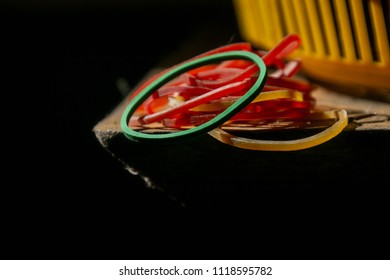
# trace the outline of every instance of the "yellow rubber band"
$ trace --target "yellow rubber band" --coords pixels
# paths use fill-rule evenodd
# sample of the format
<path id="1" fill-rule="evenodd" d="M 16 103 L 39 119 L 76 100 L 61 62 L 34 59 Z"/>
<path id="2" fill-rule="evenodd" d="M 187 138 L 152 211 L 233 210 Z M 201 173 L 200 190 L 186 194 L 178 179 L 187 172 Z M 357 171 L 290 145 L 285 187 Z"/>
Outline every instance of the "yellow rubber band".
<path id="1" fill-rule="evenodd" d="M 278 141 L 270 140 L 261 140 L 245 138 L 232 135 L 219 128 L 214 129 L 209 132 L 209 135 L 222 142 L 239 148 L 263 151 L 289 151 L 300 150 L 310 148 L 323 143 L 337 136 L 348 124 L 348 118 L 346 110 L 341 110 L 337 111 L 334 111 L 336 118 L 338 119 L 332 126 L 317 134 L 309 137 L 295 140 Z"/>
<path id="2" fill-rule="evenodd" d="M 296 101 L 303 101 L 303 93 L 298 91 L 292 90 L 274 90 L 276 91 L 263 92 L 258 95 L 251 103 L 259 102 L 268 100 L 279 99 L 290 99 Z M 216 102 L 204 104 L 198 106 L 191 109 L 191 111 L 206 112 L 214 111 L 223 110 L 227 108 L 237 100 L 225 100 L 227 101 Z"/>

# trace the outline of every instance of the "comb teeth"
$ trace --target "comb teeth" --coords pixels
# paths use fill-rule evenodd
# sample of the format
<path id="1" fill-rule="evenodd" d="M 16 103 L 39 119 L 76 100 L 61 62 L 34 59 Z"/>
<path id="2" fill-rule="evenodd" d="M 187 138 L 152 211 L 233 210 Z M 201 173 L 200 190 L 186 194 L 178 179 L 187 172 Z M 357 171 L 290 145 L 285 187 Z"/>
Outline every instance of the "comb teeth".
<path id="1" fill-rule="evenodd" d="M 257 38 L 252 41 L 265 48 L 270 48 L 288 34 L 295 33 L 300 35 L 303 42 L 300 51 L 310 56 L 321 57 L 338 60 L 342 59 L 348 62 L 388 63 L 390 56 L 389 51 L 390 39 L 389 0 L 266 0 L 254 0 L 242 1 L 236 0 L 235 5 L 242 8 L 247 16 L 246 21 L 254 23 L 256 27 L 251 29 L 251 38 Z"/>

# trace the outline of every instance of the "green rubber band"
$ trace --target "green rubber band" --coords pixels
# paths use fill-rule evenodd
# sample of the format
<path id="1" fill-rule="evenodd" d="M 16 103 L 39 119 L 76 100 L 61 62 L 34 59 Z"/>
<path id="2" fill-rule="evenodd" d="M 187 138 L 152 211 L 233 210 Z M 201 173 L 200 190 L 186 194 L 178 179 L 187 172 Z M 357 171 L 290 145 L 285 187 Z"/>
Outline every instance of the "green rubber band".
<path id="1" fill-rule="evenodd" d="M 230 51 L 200 58 L 181 64 L 156 79 L 138 94 L 128 105 L 124 111 L 121 118 L 121 127 L 126 137 L 131 140 L 137 142 L 151 140 L 157 140 L 180 139 L 206 133 L 228 121 L 233 116 L 249 104 L 261 91 L 266 81 L 266 67 L 262 59 L 257 55 L 247 51 Z M 138 107 L 154 92 L 162 86 L 176 77 L 192 69 L 209 64 L 226 60 L 231 60 L 233 59 L 246 59 L 251 61 L 259 67 L 260 72 L 256 81 L 246 94 L 241 97 L 224 111 L 214 118 L 203 124 L 193 128 L 181 131 L 161 134 L 143 133 L 131 129 L 128 125 L 129 120 Z"/>

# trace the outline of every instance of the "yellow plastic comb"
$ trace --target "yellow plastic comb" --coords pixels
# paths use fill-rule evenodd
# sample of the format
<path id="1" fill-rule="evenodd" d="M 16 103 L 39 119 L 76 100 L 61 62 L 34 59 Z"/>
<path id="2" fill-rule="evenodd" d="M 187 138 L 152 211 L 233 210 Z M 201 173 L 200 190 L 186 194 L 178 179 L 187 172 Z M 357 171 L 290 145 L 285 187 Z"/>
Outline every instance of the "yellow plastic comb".
<path id="1" fill-rule="evenodd" d="M 390 0 L 237 0 L 233 0 L 241 36 L 256 47 L 266 49 L 270 49 L 287 34 L 298 33 L 302 39 L 302 44 L 300 49 L 294 52 L 294 56 L 302 58 L 302 70 L 308 77 L 319 83 L 351 94 L 367 96 L 390 101 L 390 7 Z"/>

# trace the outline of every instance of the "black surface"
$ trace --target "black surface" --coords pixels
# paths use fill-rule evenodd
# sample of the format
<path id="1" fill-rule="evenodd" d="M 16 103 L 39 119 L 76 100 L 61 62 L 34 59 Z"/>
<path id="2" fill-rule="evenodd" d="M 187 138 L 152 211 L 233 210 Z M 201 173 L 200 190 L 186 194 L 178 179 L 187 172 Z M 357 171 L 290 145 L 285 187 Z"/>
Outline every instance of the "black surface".
<path id="1" fill-rule="evenodd" d="M 346 182 L 329 182 L 308 188 L 308 184 L 296 182 L 287 193 L 282 190 L 270 193 L 272 197 L 262 197 L 255 208 L 252 201 L 232 200 L 234 194 L 229 193 L 229 199 L 205 211 L 183 208 L 168 197 L 156 191 L 146 189 L 140 179 L 127 173 L 99 144 L 92 131 L 93 126 L 114 108 L 123 98 L 116 85 L 117 78 L 124 78 L 133 88 L 147 72 L 173 53 L 202 26 L 219 26 L 228 37 L 221 36 L 220 45 L 237 35 L 231 2 L 218 3 L 169 1 L 164 5 L 146 1 L 132 5 L 119 2 L 115 5 L 95 4 L 84 2 L 84 6 L 62 2 L 57 6 L 44 1 L 27 4 L 9 1 L 1 10 L 1 22 L 3 33 L 3 56 L 7 71 L 4 75 L 5 130 L 3 135 L 5 168 L 3 172 L 5 180 L 2 189 L 2 228 L 4 248 L 1 248 L 1 258 L 10 259 L 97 259 L 163 259 L 167 258 L 236 259 L 254 258 L 267 259 L 380 258 L 386 241 L 384 225 L 387 214 L 387 193 L 370 174 L 358 176 L 362 181 L 345 188 Z M 321 179 L 328 174 L 319 174 L 318 183 Z M 217 185 L 222 194 L 225 186 Z"/>

